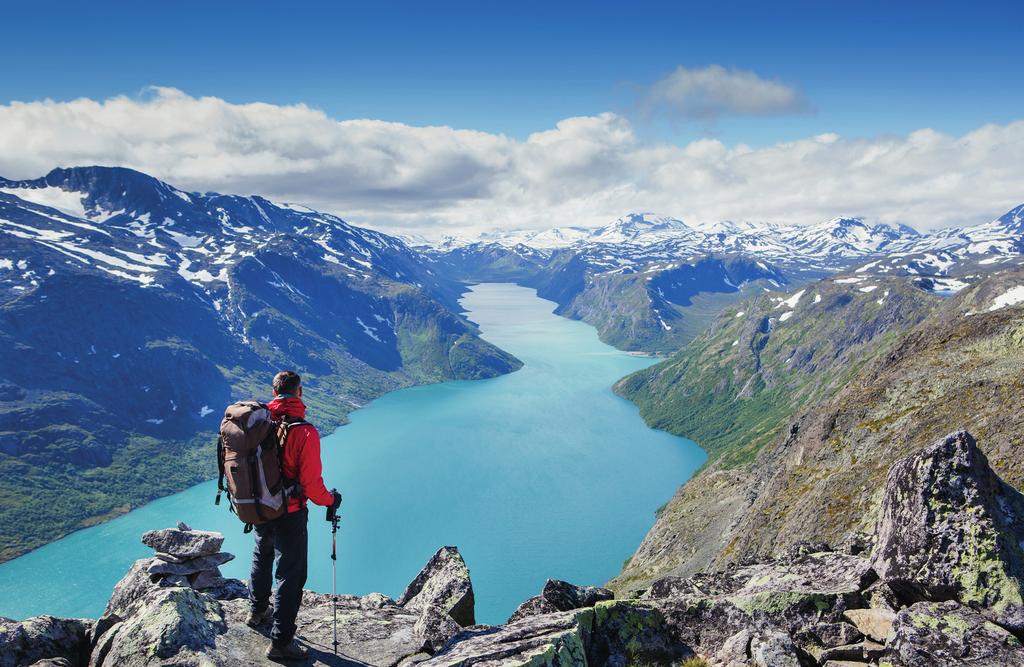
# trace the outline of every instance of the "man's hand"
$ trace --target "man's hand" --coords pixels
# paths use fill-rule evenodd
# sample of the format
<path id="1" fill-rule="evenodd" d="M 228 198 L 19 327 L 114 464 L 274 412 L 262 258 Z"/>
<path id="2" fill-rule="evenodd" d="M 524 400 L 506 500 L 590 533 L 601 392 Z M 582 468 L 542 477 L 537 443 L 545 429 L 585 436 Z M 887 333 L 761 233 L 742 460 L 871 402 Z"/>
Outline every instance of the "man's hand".
<path id="1" fill-rule="evenodd" d="M 333 503 L 327 508 L 326 517 L 326 521 L 333 521 L 342 503 L 342 496 L 336 489 L 332 489 L 330 493 L 333 495 Z"/>

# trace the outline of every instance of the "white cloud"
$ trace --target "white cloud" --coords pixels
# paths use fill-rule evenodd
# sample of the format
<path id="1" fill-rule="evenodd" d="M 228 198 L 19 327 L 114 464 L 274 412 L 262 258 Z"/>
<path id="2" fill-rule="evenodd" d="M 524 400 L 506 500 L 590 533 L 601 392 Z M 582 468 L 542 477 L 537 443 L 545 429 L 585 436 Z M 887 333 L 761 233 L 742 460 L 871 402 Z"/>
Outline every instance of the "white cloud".
<path id="1" fill-rule="evenodd" d="M 497 227 L 540 228 L 558 224 L 598 225 L 633 210 L 654 211 L 697 223 L 726 219 L 810 223 L 852 212 L 878 222 L 905 222 L 922 229 L 985 221 L 1024 201 L 1024 121 L 984 126 L 957 138 L 927 129 L 903 136 L 848 140 L 833 133 L 756 149 L 707 139 L 681 146 L 641 142 L 626 118 L 612 113 L 567 119 L 522 141 L 500 135 L 441 127 L 417 127 L 375 120 L 336 120 L 305 105 L 233 104 L 217 98 L 194 98 L 174 89 L 158 89 L 144 98 L 0 104 L 0 174 L 10 178 L 36 177 L 56 166 L 103 164 L 134 167 L 189 190 L 254 193 L 335 212 L 358 224 L 429 234 L 466 233 Z"/>
<path id="2" fill-rule="evenodd" d="M 763 79 L 751 71 L 725 68 L 719 65 L 712 65 L 702 68 L 688 68 L 680 66 L 672 73 L 653 84 L 641 98 L 641 106 L 648 111 L 708 121 L 726 115 L 774 115 L 804 110 L 807 106 L 801 95 L 793 88 L 781 82 Z"/>

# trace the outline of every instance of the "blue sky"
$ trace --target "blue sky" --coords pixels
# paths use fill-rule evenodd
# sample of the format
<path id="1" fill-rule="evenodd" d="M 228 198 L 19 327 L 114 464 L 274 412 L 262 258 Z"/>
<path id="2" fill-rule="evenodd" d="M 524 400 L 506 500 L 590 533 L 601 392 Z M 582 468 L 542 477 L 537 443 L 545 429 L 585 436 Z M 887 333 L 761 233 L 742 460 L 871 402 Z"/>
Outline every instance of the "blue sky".
<path id="1" fill-rule="evenodd" d="M 926 229 L 988 221 L 1024 201 L 1024 66 L 1020 36 L 1024 7 L 1022 2 L 616 2 L 430 2 L 324 3 L 214 2 L 59 2 L 6 4 L 0 44 L 0 176 L 34 178 L 57 166 L 112 164 L 139 169 L 186 189 L 262 195 L 328 210 L 354 222 L 391 231 L 470 235 L 489 229 L 605 224 L 630 212 L 651 212 L 695 223 L 740 220 L 809 225 L 842 215 Z"/>
<path id="2" fill-rule="evenodd" d="M 567 117 L 611 111 L 635 116 L 636 91 L 683 65 L 691 68 L 713 64 L 755 71 L 762 78 L 781 80 L 802 92 L 811 108 L 805 112 L 769 118 L 723 118 L 712 124 L 665 119 L 637 122 L 637 131 L 677 142 L 703 135 L 758 145 L 831 131 L 853 137 L 905 132 L 925 126 L 957 134 L 988 122 L 1005 122 L 1018 116 L 1024 100 L 1024 69 L 1020 33 L 1024 3 L 866 2 L 569 3 L 525 1 L 512 3 L 466 2 L 365 3 L 99 2 L 15 3 L 4 8 L 6 26 L 0 48 L 5 65 L 0 84 L 0 102 L 133 95 L 149 85 L 172 86 L 195 96 L 214 95 L 233 102 L 307 103 L 337 118 L 371 118 L 484 130 L 521 138 Z"/>

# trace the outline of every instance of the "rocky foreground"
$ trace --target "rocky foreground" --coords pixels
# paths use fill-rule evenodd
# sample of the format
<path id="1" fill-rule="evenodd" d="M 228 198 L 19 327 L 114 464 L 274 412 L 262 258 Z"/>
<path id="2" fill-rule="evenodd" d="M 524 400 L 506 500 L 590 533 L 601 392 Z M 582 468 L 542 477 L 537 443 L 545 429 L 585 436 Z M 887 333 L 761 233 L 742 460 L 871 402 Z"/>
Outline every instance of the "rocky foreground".
<path id="1" fill-rule="evenodd" d="M 332 597 L 306 591 L 297 634 L 311 647 L 309 665 L 421 665 L 427 667 L 522 665 L 560 667 L 686 665 L 782 667 L 880 665 L 903 667 L 957 665 L 1024 666 L 1024 496 L 997 476 L 969 433 L 957 432 L 891 466 L 875 534 L 858 536 L 844 552 L 819 544 L 800 544 L 780 559 L 736 566 L 726 571 L 660 579 L 633 598 L 616 600 L 608 590 L 549 580 L 540 595 L 525 601 L 504 626 L 475 625 L 473 589 L 467 566 L 455 547 L 440 548 L 397 601 L 380 594 L 337 597 L 340 656 L 332 653 Z M 221 578 L 212 568 L 224 561 L 216 535 L 182 526 L 145 535 L 158 556 L 137 561 L 116 587 L 103 617 L 97 620 L 38 617 L 22 621 L 0 620 L 0 666 L 263 665 L 269 626 L 253 630 L 245 625 L 247 587 L 241 581 Z"/>

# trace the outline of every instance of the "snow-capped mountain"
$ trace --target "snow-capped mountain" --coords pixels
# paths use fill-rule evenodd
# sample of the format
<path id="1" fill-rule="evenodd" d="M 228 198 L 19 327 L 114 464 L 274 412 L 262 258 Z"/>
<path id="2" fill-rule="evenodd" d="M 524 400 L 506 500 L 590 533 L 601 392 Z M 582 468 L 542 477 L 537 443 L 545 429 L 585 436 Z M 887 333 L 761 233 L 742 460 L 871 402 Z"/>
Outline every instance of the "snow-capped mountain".
<path id="1" fill-rule="evenodd" d="M 274 370 L 297 367 L 306 375 L 324 427 L 340 424 L 348 411 L 392 388 L 424 381 L 491 376 L 517 368 L 517 360 L 478 338 L 475 327 L 457 314 L 458 281 L 436 274 L 431 262 L 395 237 L 349 225 L 335 216 L 262 198 L 182 191 L 151 177 L 128 169 L 91 167 L 55 170 L 43 178 L 23 181 L 0 180 L 0 339 L 10 353 L 0 359 L 0 382 L 6 397 L 0 416 L 0 430 L 7 432 L 0 453 L 9 456 L 33 456 L 34 463 L 102 467 L 142 453 L 122 447 L 132 437 L 186 439 L 217 426 L 220 409 L 232 399 L 262 393 Z"/>
<path id="2" fill-rule="evenodd" d="M 80 168 L 55 170 L 43 178 L 24 181 L 0 180 L 0 232 L 30 243 L 37 259 L 50 258 L 45 264 L 0 276 L 7 289 L 25 288 L 26 273 L 54 275 L 70 261 L 82 272 L 98 271 L 149 287 L 167 287 L 182 279 L 194 288 L 199 298 L 218 305 L 231 289 L 227 270 L 280 240 L 282 236 L 296 236 L 319 247 L 320 260 L 334 265 L 349 278 L 362 281 L 385 279 L 414 283 L 440 296 L 446 291 L 417 254 L 397 238 L 347 224 L 339 218 L 296 205 L 272 202 L 264 198 L 214 194 L 186 193 L 146 175 L 126 169 Z"/>
<path id="3" fill-rule="evenodd" d="M 785 283 L 800 283 L 852 269 L 861 274 L 918 275 L 921 288 L 942 293 L 954 292 L 977 280 L 986 270 L 1010 262 L 1021 262 L 1024 254 L 1024 209 L 1021 205 L 991 223 L 922 234 L 907 225 L 869 224 L 859 217 L 839 217 L 811 226 L 791 226 L 729 221 L 691 226 L 677 219 L 646 214 L 632 214 L 599 228 L 560 227 L 547 231 L 484 235 L 475 241 L 449 238 L 427 251 L 445 274 L 469 279 L 511 280 L 539 288 L 537 293 L 558 303 L 558 313 L 581 318 L 595 325 L 604 339 L 621 347 L 663 351 L 680 345 L 707 323 L 708 314 L 751 289 L 777 289 Z M 726 271 L 725 266 L 746 267 L 740 278 Z M 670 280 L 673 290 L 656 289 Z M 702 307 L 692 309 L 696 296 Z"/>
<path id="4" fill-rule="evenodd" d="M 671 238 L 691 237 L 695 234 L 694 230 L 678 219 L 656 216 L 649 213 L 631 214 L 619 219 L 612 224 L 595 229 L 586 237 L 586 241 L 594 243 L 606 243 L 611 244 L 628 243 L 651 244 Z"/>
<path id="5" fill-rule="evenodd" d="M 589 258 L 594 265 L 608 271 L 706 254 L 745 254 L 767 261 L 793 272 L 832 273 L 880 260 L 877 266 L 906 264 L 910 272 L 949 271 L 968 267 L 976 261 L 1002 262 L 1024 254 L 1024 215 L 1023 204 L 990 223 L 941 230 L 923 235 L 908 225 L 869 224 L 857 217 L 838 217 L 817 224 L 804 226 L 728 221 L 690 226 L 675 218 L 655 216 L 649 213 L 628 215 L 608 225 L 596 228 L 562 227 L 539 231 L 483 234 L 473 241 L 448 237 L 444 242 L 433 244 L 433 248 L 442 252 L 457 247 L 494 245 L 507 247 L 524 246 L 547 252 L 569 249 Z"/>
<path id="6" fill-rule="evenodd" d="M 892 244 L 919 237 L 919 233 L 908 226 L 903 225 L 898 228 L 883 224 L 871 226 L 859 218 L 838 217 L 826 222 L 808 226 L 792 226 L 775 229 L 775 233 L 788 249 L 805 258 L 820 260 L 854 258 L 883 253 Z"/>
<path id="7" fill-rule="evenodd" d="M 971 275 L 974 277 L 1007 264 L 1020 263 L 1024 257 L 1024 203 L 990 222 L 972 226 L 944 229 L 895 245 L 890 253 L 857 269 L 865 272 L 946 277 Z M 969 284 L 962 281 L 955 281 L 960 287 Z"/>

